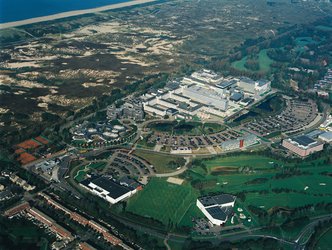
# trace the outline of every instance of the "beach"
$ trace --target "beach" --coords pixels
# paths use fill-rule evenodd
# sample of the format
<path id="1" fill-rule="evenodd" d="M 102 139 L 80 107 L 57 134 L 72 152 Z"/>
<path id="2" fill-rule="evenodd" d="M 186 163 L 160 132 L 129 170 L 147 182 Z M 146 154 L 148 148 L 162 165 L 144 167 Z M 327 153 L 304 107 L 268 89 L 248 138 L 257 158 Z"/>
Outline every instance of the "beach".
<path id="1" fill-rule="evenodd" d="M 94 13 L 104 11 L 122 8 L 147 3 L 154 2 L 157 0 L 135 0 L 127 2 L 126 2 L 108 5 L 100 7 L 82 10 L 72 11 L 65 12 L 56 14 L 39 17 L 22 20 L 18 21 L 3 23 L 0 24 L 0 29 L 11 28 L 20 26 L 30 24 L 48 21 L 64 18 L 81 15 Z"/>

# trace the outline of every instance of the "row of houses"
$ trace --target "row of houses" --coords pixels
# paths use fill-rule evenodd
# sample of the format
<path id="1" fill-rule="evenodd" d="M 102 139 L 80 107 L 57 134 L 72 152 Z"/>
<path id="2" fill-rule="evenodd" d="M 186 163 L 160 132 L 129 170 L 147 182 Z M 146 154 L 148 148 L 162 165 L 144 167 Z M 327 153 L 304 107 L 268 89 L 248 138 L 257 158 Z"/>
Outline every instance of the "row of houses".
<path id="1" fill-rule="evenodd" d="M 27 216 L 31 217 L 32 219 L 36 220 L 46 226 L 50 230 L 61 240 L 62 240 L 67 243 L 73 241 L 74 239 L 73 235 L 67 230 L 58 224 L 51 218 L 39 210 L 30 206 L 31 205 L 27 202 L 23 202 L 5 211 L 4 214 L 6 217 L 11 218 L 14 216 L 23 212 L 25 212 Z"/>
<path id="2" fill-rule="evenodd" d="M 51 207 L 52 206 L 56 209 L 60 210 L 65 213 L 69 215 L 71 219 L 84 226 L 87 226 L 91 228 L 101 234 L 105 240 L 115 246 L 120 245 L 118 244 L 123 244 L 121 240 L 115 236 L 110 233 L 107 228 L 104 227 L 97 222 L 89 219 L 75 212 L 74 212 L 55 201 L 49 196 L 43 193 L 40 193 L 40 197 L 41 195 Z"/>

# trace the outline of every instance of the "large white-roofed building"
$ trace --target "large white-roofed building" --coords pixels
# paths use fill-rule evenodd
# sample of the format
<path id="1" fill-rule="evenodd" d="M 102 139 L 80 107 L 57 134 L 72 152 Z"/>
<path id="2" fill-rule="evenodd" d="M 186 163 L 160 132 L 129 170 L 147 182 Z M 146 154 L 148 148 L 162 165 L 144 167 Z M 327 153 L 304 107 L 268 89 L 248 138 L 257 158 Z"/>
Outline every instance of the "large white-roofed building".
<path id="1" fill-rule="evenodd" d="M 197 206 L 209 220 L 213 225 L 216 225 L 220 226 L 224 224 L 232 213 L 233 213 L 233 209 L 236 199 L 236 197 L 232 195 L 228 194 L 221 194 L 217 195 L 211 196 L 206 196 L 198 198 L 196 204 Z"/>
<path id="2" fill-rule="evenodd" d="M 127 198 L 136 193 L 137 189 L 134 188 L 130 186 L 121 185 L 121 184 L 113 180 L 112 178 L 104 176 L 100 176 L 102 177 L 94 177 L 80 182 L 80 185 L 88 190 L 94 194 L 106 200 L 112 204 L 114 204 L 122 200 Z"/>

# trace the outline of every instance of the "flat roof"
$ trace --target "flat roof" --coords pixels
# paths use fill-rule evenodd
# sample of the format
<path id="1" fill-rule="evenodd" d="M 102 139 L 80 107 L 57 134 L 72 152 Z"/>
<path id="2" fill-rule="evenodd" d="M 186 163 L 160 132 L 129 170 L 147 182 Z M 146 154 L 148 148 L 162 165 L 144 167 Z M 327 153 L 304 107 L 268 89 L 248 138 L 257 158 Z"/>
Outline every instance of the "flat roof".
<path id="1" fill-rule="evenodd" d="M 239 100 L 243 97 L 243 94 L 238 92 L 236 92 L 232 94 L 230 98 L 232 100 L 238 101 Z"/>
<path id="2" fill-rule="evenodd" d="M 223 89 L 224 89 L 235 84 L 237 81 L 238 80 L 233 79 L 231 80 L 224 81 L 216 85 L 216 87 Z"/>
<path id="3" fill-rule="evenodd" d="M 230 206 L 226 207 L 214 206 L 206 209 L 207 212 L 215 219 L 219 220 L 226 221 L 229 215 L 233 212 L 233 208 Z"/>
<path id="4" fill-rule="evenodd" d="M 207 196 L 201 197 L 198 199 L 205 207 L 215 205 L 221 205 L 226 204 L 232 202 L 234 202 L 236 199 L 236 197 L 232 195 L 228 194 L 218 194 L 220 195 L 211 196 Z"/>
<path id="5" fill-rule="evenodd" d="M 291 139 L 293 141 L 299 144 L 299 145 L 307 147 L 308 146 L 316 142 L 316 141 L 309 137 L 305 135 L 300 135 L 302 136 L 298 136 Z"/>
<path id="6" fill-rule="evenodd" d="M 320 137 L 321 137 L 328 140 L 332 140 L 332 132 L 330 131 L 326 132 L 325 132 L 321 134 L 320 133 Z"/>
<path id="7" fill-rule="evenodd" d="M 92 183 L 101 188 L 109 192 L 109 194 L 108 195 L 114 199 L 116 199 L 125 194 L 135 189 L 133 188 L 124 186 L 114 181 L 111 178 L 103 176 L 101 177 L 99 177 L 85 180 L 81 182 L 82 185 L 87 186 L 91 183 Z"/>

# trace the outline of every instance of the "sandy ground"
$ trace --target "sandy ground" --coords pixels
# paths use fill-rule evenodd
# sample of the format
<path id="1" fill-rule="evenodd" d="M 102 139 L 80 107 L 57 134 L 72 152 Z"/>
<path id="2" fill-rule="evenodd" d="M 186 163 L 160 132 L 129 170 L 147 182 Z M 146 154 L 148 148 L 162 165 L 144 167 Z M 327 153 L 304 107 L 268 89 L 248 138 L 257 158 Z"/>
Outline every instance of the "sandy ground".
<path id="1" fill-rule="evenodd" d="M 182 184 L 184 180 L 179 178 L 171 177 L 170 176 L 167 180 L 167 182 L 175 184 L 180 185 Z"/>
<path id="2" fill-rule="evenodd" d="M 121 8 L 146 3 L 153 2 L 157 0 L 133 0 L 133 1 L 115 4 L 105 6 L 101 7 L 83 10 L 65 12 L 57 14 L 46 16 L 28 19 L 19 21 L 4 23 L 0 24 L 0 29 L 2 29 L 20 26 L 35 23 L 53 20 L 64 18 L 68 17 L 81 15 L 104 11 Z"/>

